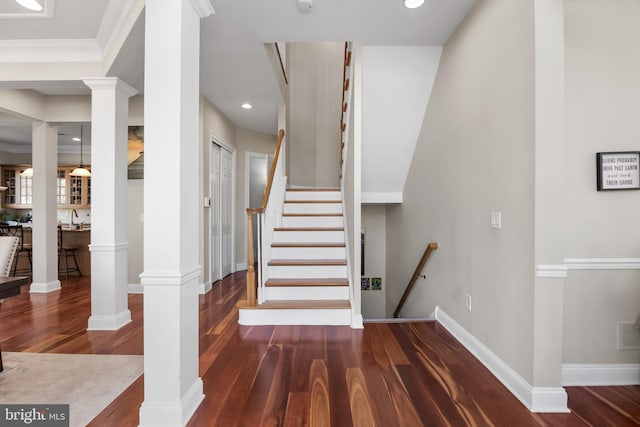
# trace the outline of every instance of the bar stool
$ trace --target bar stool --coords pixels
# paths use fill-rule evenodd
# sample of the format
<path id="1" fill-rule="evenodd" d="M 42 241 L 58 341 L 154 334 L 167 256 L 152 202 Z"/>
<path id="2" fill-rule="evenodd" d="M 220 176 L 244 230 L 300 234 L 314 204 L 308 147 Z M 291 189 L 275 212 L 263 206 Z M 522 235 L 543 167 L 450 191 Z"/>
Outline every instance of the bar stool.
<path id="1" fill-rule="evenodd" d="M 65 273 L 65 279 L 68 279 L 70 273 L 77 273 L 79 277 L 82 275 L 77 261 L 76 254 L 79 248 L 77 246 L 65 245 L 63 242 L 63 238 L 62 227 L 58 224 L 58 268 L 59 274 Z M 73 265 L 69 267 L 69 257 L 71 257 L 73 261 Z M 64 261 L 64 266 L 65 267 L 61 268 L 61 262 Z"/>
<path id="2" fill-rule="evenodd" d="M 32 274 L 32 247 L 31 243 L 24 243 L 24 232 L 22 224 L 13 225 L 6 223 L 0 223 L 0 235 L 7 236 L 14 236 L 19 238 L 18 246 L 13 265 L 12 276 L 15 276 L 17 272 L 21 274 L 25 273 Z M 18 269 L 18 266 L 21 255 L 26 255 L 28 260 L 29 266 Z"/>

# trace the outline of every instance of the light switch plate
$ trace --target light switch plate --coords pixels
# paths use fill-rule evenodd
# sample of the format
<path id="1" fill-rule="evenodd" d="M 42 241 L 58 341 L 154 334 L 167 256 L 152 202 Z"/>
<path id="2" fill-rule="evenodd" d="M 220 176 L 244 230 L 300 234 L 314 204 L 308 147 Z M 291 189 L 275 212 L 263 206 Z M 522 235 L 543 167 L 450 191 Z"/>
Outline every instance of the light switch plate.
<path id="1" fill-rule="evenodd" d="M 491 212 L 491 214 L 490 227 L 494 229 L 501 229 L 501 212 Z"/>

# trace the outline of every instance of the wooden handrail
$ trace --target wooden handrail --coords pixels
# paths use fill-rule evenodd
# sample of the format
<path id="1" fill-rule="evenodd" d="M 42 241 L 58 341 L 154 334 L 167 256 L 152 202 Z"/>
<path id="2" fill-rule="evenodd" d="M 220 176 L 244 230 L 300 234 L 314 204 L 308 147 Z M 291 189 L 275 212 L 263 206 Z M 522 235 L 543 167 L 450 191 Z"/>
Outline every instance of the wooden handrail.
<path id="1" fill-rule="evenodd" d="M 438 248 L 438 243 L 432 242 L 428 244 L 426 249 L 402 296 L 402 297 L 395 310 L 393 314 L 393 318 L 397 318 L 399 313 L 407 299 L 427 261 L 432 251 Z"/>
<path id="2" fill-rule="evenodd" d="M 288 85 L 288 80 L 286 71 L 282 56 L 277 42 L 276 41 L 275 46 L 276 52 L 279 60 L 280 66 L 282 71 L 285 84 Z"/>
<path id="3" fill-rule="evenodd" d="M 248 249 L 247 275 L 246 279 L 247 293 L 246 301 L 248 306 L 256 306 L 256 277 L 255 272 L 254 261 L 253 222 L 253 215 L 264 213 L 270 194 L 283 139 L 286 132 L 281 128 L 278 133 L 278 138 L 274 155 L 271 165 L 268 179 L 260 207 L 256 208 L 247 208 L 247 214 L 248 226 L 247 230 L 248 240 L 247 251 Z"/>

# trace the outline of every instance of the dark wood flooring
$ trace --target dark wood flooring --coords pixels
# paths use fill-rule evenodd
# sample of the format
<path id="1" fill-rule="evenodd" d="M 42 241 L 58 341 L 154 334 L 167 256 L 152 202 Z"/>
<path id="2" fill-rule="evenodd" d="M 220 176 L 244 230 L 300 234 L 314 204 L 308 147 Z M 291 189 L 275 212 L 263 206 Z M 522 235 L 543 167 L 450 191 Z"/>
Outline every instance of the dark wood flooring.
<path id="1" fill-rule="evenodd" d="M 640 426 L 640 387 L 568 387 L 570 414 L 531 414 L 474 358 L 436 322 L 402 323 L 368 323 L 362 331 L 345 327 L 280 326 L 244 327 L 237 325 L 236 302 L 244 298 L 245 274 L 237 273 L 214 285 L 213 290 L 200 298 L 200 371 L 204 384 L 205 399 L 189 423 L 189 427 L 212 426 L 561 426 Z M 5 300 L 0 311 L 0 343 L 4 351 L 99 354 L 143 354 L 142 295 L 129 295 L 129 304 L 133 319 L 132 323 L 115 332 L 86 332 L 90 309 L 90 290 L 88 277 L 63 282 L 63 290 L 46 295 L 28 294 L 25 286 L 21 295 Z M 144 385 L 142 376 L 91 422 L 91 426 L 137 426 Z"/>

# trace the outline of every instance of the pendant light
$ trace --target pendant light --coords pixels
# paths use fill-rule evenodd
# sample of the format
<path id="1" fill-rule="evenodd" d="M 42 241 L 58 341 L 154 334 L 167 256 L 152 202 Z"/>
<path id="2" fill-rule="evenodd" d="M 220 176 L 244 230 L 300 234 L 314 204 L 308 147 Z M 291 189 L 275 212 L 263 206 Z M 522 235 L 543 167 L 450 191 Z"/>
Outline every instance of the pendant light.
<path id="1" fill-rule="evenodd" d="M 81 150 L 80 163 L 79 167 L 73 170 L 70 174 L 72 176 L 89 177 L 91 176 L 91 172 L 83 166 L 83 127 L 81 124 L 81 131 L 80 140 Z"/>
<path id="2" fill-rule="evenodd" d="M 19 174 L 20 176 L 27 177 L 32 177 L 33 175 L 33 168 L 31 167 L 29 167 L 27 168 Z"/>

